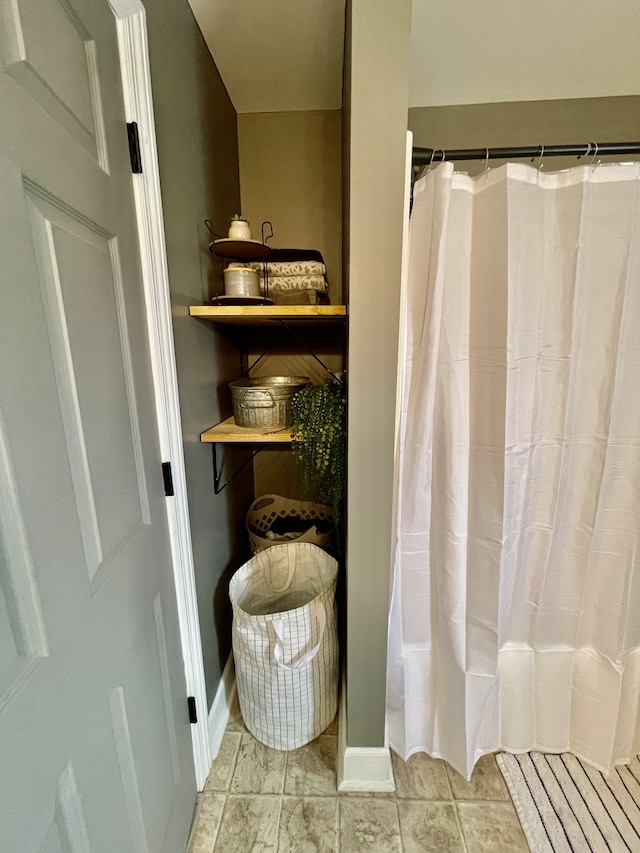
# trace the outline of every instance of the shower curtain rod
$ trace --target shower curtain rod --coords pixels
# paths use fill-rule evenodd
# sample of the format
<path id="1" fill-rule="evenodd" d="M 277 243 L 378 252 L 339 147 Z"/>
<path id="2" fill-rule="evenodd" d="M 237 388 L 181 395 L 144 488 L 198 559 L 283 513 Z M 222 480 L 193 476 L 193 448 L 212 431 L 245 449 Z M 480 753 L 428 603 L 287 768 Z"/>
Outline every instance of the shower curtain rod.
<path id="1" fill-rule="evenodd" d="M 441 149 L 414 147 L 412 154 L 412 162 L 415 167 L 446 161 L 524 158 L 559 156 L 585 156 L 631 154 L 640 154 L 640 141 L 636 142 L 620 142 L 569 144 L 544 145 L 515 147 L 460 149 L 448 151 Z"/>

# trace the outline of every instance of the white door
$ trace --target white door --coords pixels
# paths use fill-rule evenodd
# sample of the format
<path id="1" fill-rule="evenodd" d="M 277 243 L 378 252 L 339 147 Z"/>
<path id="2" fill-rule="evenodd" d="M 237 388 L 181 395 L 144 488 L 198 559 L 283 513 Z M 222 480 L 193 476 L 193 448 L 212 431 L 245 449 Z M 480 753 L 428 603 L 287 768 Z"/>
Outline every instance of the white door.
<path id="1" fill-rule="evenodd" d="M 155 412 L 114 16 L 106 0 L 0 0 L 0 853 L 174 853 L 184 849 L 196 793 Z"/>

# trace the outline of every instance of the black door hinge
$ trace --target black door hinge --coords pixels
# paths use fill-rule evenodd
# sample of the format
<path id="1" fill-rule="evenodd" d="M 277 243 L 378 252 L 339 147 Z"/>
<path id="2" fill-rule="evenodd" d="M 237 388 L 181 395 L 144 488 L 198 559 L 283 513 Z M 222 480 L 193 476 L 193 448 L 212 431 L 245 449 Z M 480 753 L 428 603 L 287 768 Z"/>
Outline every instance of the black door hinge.
<path id="1" fill-rule="evenodd" d="M 173 484 L 171 462 L 163 462 L 162 467 L 164 486 L 166 496 L 174 496 L 174 488 Z"/>
<path id="2" fill-rule="evenodd" d="M 191 724 L 195 724 L 198 722 L 197 717 L 195 697 L 193 696 L 189 696 L 187 701 L 188 701 L 189 720 Z"/>
<path id="3" fill-rule="evenodd" d="M 138 129 L 137 122 L 127 123 L 127 130 L 132 173 L 139 174 L 143 172 L 142 165 Z"/>

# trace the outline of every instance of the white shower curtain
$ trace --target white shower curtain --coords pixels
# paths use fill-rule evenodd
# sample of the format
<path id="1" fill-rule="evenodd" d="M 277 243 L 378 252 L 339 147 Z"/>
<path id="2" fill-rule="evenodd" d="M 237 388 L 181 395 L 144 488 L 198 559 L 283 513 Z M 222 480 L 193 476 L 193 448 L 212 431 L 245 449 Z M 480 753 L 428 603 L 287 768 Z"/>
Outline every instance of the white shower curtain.
<path id="1" fill-rule="evenodd" d="M 455 173 L 447 162 L 416 183 L 411 224 L 400 428 L 398 534 L 389 629 L 387 728 L 390 746 L 405 758 L 420 750 L 445 759 L 468 778 L 478 757 L 492 750 L 570 752 L 605 770 L 640 751 L 640 560 L 638 542 L 640 519 L 640 164 L 588 166 L 548 175 L 521 164 L 509 164 L 475 179 Z"/>

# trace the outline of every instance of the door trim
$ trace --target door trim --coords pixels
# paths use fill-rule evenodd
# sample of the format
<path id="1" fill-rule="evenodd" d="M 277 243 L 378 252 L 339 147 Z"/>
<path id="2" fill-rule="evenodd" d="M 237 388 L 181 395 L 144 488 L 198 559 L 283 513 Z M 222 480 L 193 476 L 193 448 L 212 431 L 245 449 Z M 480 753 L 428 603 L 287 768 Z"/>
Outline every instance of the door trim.
<path id="1" fill-rule="evenodd" d="M 138 124 L 143 173 L 132 174 L 140 249 L 160 445 L 162 461 L 171 461 L 175 495 L 166 499 L 168 521 L 186 685 L 185 718 L 187 713 L 187 696 L 195 696 L 198 722 L 192 725 L 192 741 L 197 788 L 202 790 L 211 767 L 208 725 L 208 710 L 194 570 L 174 345 L 169 282 L 153 105 L 145 10 L 141 0 L 108 0 L 116 18 L 122 72 L 126 121 Z"/>
<path id="2" fill-rule="evenodd" d="M 224 668 L 216 694 L 208 715 L 208 727 L 210 750 L 210 761 L 213 762 L 218 756 L 222 741 L 230 715 L 237 689 L 236 685 L 233 652 L 231 652 Z"/>

